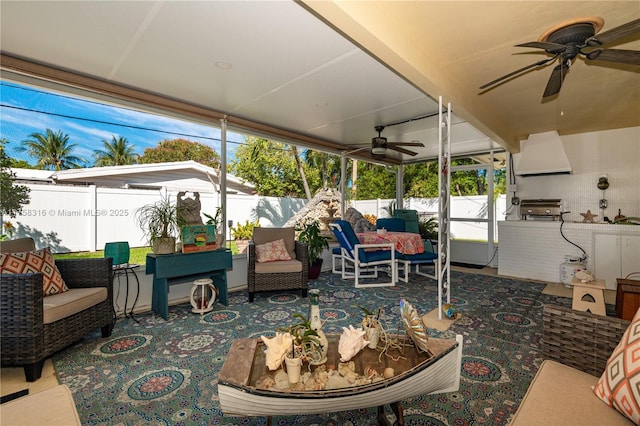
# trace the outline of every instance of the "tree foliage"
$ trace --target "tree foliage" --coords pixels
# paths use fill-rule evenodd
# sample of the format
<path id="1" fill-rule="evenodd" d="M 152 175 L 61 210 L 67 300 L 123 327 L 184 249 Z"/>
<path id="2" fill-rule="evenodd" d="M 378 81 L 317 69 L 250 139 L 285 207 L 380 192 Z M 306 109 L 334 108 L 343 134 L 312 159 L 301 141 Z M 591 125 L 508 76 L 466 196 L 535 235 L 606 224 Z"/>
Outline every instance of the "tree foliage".
<path id="1" fill-rule="evenodd" d="M 14 184 L 14 175 L 10 169 L 13 165 L 13 160 L 5 154 L 5 145 L 9 142 L 5 139 L 0 139 L 0 215 L 6 215 L 10 217 L 15 218 L 17 214 L 23 206 L 29 203 L 29 194 L 30 190 L 27 186 Z"/>
<path id="2" fill-rule="evenodd" d="M 135 147 L 129 143 L 125 137 L 119 136 L 121 137 L 112 136 L 111 141 L 104 139 L 102 140 L 103 148 L 105 149 L 94 151 L 95 158 L 94 165 L 98 167 L 103 166 L 114 166 L 135 164 L 138 156 L 135 152 Z"/>
<path id="3" fill-rule="evenodd" d="M 165 140 L 159 142 L 157 146 L 153 148 L 145 148 L 144 152 L 138 159 L 138 163 L 143 164 L 167 162 L 187 161 L 192 160 L 204 165 L 214 168 L 218 168 L 220 164 L 220 156 L 214 149 L 204 144 L 180 138 L 179 139 Z"/>
<path id="4" fill-rule="evenodd" d="M 395 198 L 396 175 L 390 170 L 383 166 L 362 162 L 358 162 L 357 192 L 356 199 L 388 198 Z"/>
<path id="5" fill-rule="evenodd" d="M 235 160 L 229 165 L 229 171 L 235 175 L 255 185 L 257 191 L 260 195 L 278 197 L 289 196 L 299 198 L 306 198 L 304 187 L 293 152 L 290 146 L 286 144 L 256 137 L 245 137 L 245 143 L 235 149 Z M 304 162 L 302 166 L 312 195 L 316 192 L 319 186 L 319 172 Z"/>
<path id="6" fill-rule="evenodd" d="M 55 132 L 50 129 L 46 129 L 45 133 L 31 133 L 30 139 L 24 140 L 19 148 L 16 149 L 19 151 L 25 151 L 36 160 L 36 165 L 42 169 L 58 171 L 73 168 L 77 168 L 82 167 L 86 160 L 72 154 L 77 145 L 69 142 L 69 135 L 61 133 L 62 131 Z"/>

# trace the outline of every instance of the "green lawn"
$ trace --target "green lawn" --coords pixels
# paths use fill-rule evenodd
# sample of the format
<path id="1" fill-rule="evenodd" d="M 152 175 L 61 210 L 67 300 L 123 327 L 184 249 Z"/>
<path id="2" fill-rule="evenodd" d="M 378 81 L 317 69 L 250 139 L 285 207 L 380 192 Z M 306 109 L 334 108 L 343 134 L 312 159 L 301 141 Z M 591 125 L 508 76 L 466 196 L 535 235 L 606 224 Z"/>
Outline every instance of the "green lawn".
<path id="1" fill-rule="evenodd" d="M 104 256 L 104 250 L 92 252 L 75 252 L 54 254 L 54 259 L 86 258 L 100 258 Z M 129 263 L 142 265 L 146 264 L 146 255 L 151 252 L 151 247 L 138 247 L 130 249 L 130 258 Z M 233 255 L 238 254 L 238 249 L 235 241 L 227 241 L 227 247 L 231 249 Z"/>
<path id="2" fill-rule="evenodd" d="M 104 250 L 93 252 L 74 252 L 66 253 L 54 254 L 54 259 L 61 259 L 84 258 L 100 258 L 104 256 Z M 138 264 L 142 265 L 146 264 L 146 255 L 151 252 L 151 247 L 139 247 L 135 248 L 130 248 L 130 258 L 129 263 Z"/>

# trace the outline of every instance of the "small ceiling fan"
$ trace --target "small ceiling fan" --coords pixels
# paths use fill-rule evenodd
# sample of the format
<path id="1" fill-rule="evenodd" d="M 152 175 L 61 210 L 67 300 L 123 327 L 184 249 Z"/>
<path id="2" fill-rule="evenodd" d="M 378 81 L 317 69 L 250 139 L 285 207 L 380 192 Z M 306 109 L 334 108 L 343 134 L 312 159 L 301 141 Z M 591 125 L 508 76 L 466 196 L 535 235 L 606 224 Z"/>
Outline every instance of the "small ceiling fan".
<path id="1" fill-rule="evenodd" d="M 423 143 L 417 141 L 407 142 L 388 142 L 386 138 L 381 136 L 381 132 L 384 130 L 385 126 L 375 126 L 374 130 L 378 132 L 378 136 L 372 138 L 371 145 L 371 154 L 374 156 L 384 156 L 389 148 L 390 149 L 407 155 L 414 156 L 418 153 L 404 148 L 404 146 L 425 147 Z"/>
<path id="2" fill-rule="evenodd" d="M 629 35 L 640 33 L 640 18 L 599 34 L 597 34 L 604 24 L 604 20 L 600 16 L 574 19 L 555 26 L 546 31 L 535 41 L 516 45 L 515 47 L 527 47 L 543 49 L 546 53 L 554 56 L 537 62 L 512 72 L 483 85 L 478 89 L 483 90 L 532 68 L 540 67 L 559 59 L 559 63 L 554 69 L 548 81 L 543 95 L 543 99 L 559 93 L 564 79 L 576 57 L 580 55 L 586 60 L 612 62 L 634 65 L 640 65 L 640 51 L 600 48 L 606 44 L 611 43 Z"/>

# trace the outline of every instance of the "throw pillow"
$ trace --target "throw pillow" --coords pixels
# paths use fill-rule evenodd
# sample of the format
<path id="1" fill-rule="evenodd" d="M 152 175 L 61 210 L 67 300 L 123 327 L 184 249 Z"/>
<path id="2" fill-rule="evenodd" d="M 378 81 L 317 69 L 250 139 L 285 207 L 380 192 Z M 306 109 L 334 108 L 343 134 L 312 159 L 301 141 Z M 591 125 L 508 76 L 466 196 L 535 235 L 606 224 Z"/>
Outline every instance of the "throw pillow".
<path id="1" fill-rule="evenodd" d="M 68 291 L 68 288 L 55 264 L 53 257 L 48 248 L 28 252 L 4 253 L 0 253 L 0 271 L 4 274 L 21 274 L 41 272 L 43 275 L 43 297 Z"/>
<path id="2" fill-rule="evenodd" d="M 256 253 L 256 259 L 259 263 L 276 261 L 287 260 L 291 260 L 291 257 L 287 251 L 285 243 L 283 239 L 280 239 L 275 241 L 267 242 L 263 244 L 256 245 L 255 249 Z"/>
<path id="3" fill-rule="evenodd" d="M 594 389 L 595 394 L 608 405 L 616 409 L 636 424 L 640 424 L 640 308 L 636 313 L 618 345 L 612 353 L 607 362 L 605 370 Z"/>

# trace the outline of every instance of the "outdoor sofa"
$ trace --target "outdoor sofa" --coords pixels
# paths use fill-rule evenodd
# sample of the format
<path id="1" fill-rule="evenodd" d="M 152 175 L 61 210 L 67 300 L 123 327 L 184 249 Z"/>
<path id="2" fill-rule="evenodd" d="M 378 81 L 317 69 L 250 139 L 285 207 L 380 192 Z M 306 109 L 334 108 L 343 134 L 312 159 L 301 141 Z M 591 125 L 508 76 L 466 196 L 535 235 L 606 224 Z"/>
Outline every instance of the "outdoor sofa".
<path id="1" fill-rule="evenodd" d="M 542 354 L 545 359 L 539 369 L 510 424 L 514 426 L 541 425 L 605 425 L 609 426 L 634 424 L 630 420 L 598 398 L 593 389 L 604 371 L 611 354 L 617 346 L 630 323 L 625 320 L 578 311 L 565 307 L 550 304 L 543 307 L 544 335 L 542 343 Z"/>

